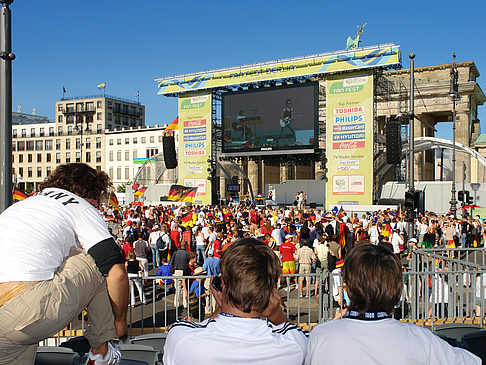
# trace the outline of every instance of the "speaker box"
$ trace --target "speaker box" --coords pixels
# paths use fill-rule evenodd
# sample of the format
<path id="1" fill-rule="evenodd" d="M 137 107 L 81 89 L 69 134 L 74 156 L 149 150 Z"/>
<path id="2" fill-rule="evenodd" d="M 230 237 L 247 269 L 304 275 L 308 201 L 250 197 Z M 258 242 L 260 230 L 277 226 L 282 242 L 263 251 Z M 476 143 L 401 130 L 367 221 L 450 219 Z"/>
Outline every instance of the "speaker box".
<path id="1" fill-rule="evenodd" d="M 315 202 L 311 202 L 309 205 L 310 208 L 312 209 L 316 209 L 317 205 Z"/>
<path id="2" fill-rule="evenodd" d="M 177 166 L 177 158 L 175 148 L 175 137 L 173 136 L 163 136 L 163 144 L 164 162 L 167 169 L 175 169 Z"/>
<path id="3" fill-rule="evenodd" d="M 386 137 L 386 155 L 388 164 L 399 164 L 401 161 L 401 152 L 402 148 L 401 143 L 401 125 L 399 121 L 389 121 L 386 126 L 386 131 L 385 129 Z"/>

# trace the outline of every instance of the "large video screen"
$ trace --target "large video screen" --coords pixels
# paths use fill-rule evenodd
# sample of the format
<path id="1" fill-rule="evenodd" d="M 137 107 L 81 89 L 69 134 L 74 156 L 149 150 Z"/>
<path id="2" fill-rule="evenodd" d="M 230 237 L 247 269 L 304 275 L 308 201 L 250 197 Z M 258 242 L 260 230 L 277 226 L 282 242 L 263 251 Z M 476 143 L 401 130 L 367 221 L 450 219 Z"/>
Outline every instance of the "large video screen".
<path id="1" fill-rule="evenodd" d="M 318 87 L 317 83 L 306 83 L 302 84 L 233 92 L 224 94 L 222 104 L 223 132 L 223 153 L 230 155 L 260 154 L 287 153 L 305 153 L 310 152 L 317 147 L 317 115 L 318 108 L 317 95 Z"/>

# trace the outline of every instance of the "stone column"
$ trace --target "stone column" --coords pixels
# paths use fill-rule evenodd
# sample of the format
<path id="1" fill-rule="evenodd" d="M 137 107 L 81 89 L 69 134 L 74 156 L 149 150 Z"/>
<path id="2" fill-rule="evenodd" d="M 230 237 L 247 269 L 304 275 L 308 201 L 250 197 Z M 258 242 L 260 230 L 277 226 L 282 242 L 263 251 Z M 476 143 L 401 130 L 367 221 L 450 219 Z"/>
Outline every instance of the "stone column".
<path id="1" fill-rule="evenodd" d="M 248 160 L 248 177 L 251 183 L 253 190 L 253 191 L 256 196 L 259 192 L 258 190 L 259 188 L 259 184 L 258 163 L 253 160 Z"/>

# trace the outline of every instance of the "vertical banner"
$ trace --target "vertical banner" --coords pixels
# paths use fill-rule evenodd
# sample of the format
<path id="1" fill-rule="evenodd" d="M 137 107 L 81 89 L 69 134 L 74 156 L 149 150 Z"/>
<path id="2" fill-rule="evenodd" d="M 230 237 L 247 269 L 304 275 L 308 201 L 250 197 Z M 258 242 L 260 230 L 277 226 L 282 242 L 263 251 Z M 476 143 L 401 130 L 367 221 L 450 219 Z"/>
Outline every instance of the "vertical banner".
<path id="1" fill-rule="evenodd" d="M 212 100 L 210 91 L 187 93 L 179 95 L 179 185 L 190 187 L 197 187 L 197 193 L 194 204 L 211 204 L 211 183 L 208 179 L 208 169 L 211 165 L 206 161 L 211 158 L 211 109 Z"/>
<path id="2" fill-rule="evenodd" d="M 372 205 L 373 175 L 373 78 L 372 70 L 342 74 L 329 75 L 326 84 L 326 149 L 328 173 L 328 181 L 326 195 L 326 206 L 333 204 L 340 205 L 356 204 L 363 205 Z"/>

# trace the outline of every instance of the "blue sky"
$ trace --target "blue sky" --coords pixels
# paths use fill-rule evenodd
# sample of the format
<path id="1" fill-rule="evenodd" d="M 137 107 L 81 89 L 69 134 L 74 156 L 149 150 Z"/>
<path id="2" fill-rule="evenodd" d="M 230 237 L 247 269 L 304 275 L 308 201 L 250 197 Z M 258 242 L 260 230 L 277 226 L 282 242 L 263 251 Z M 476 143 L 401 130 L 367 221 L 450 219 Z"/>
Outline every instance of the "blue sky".
<path id="1" fill-rule="evenodd" d="M 154 78 L 339 50 L 344 48 L 347 35 L 356 35 L 356 25 L 367 22 L 361 45 L 368 46 L 392 42 L 401 46 L 403 67 L 409 68 L 408 54 L 413 51 L 416 55 L 415 67 L 451 62 L 451 53 L 456 52 L 458 61 L 474 61 L 480 72 L 486 73 L 486 51 L 482 45 L 486 36 L 484 28 L 484 12 L 486 8 L 482 1 L 472 1 L 466 5 L 453 1 L 368 2 L 314 1 L 184 1 L 156 0 L 134 1 L 68 1 L 64 0 L 38 1 L 15 0 L 11 6 L 13 50 L 17 57 L 13 64 L 13 111 L 21 104 L 22 112 L 30 113 L 35 106 L 38 114 L 54 118 L 55 101 L 62 97 L 62 86 L 66 88 L 68 97 L 99 94 L 96 84 L 106 81 L 108 94 L 135 100 L 139 89 L 141 101 L 146 107 L 146 123 L 150 125 L 170 122 L 177 114 L 177 99 L 159 96 Z M 451 135 L 449 123 L 439 127 L 439 136 L 446 137 Z M 477 80 L 486 91 L 486 75 Z M 479 117 L 486 114 L 486 106 L 481 106 Z M 481 130 L 486 131 L 485 119 Z"/>

